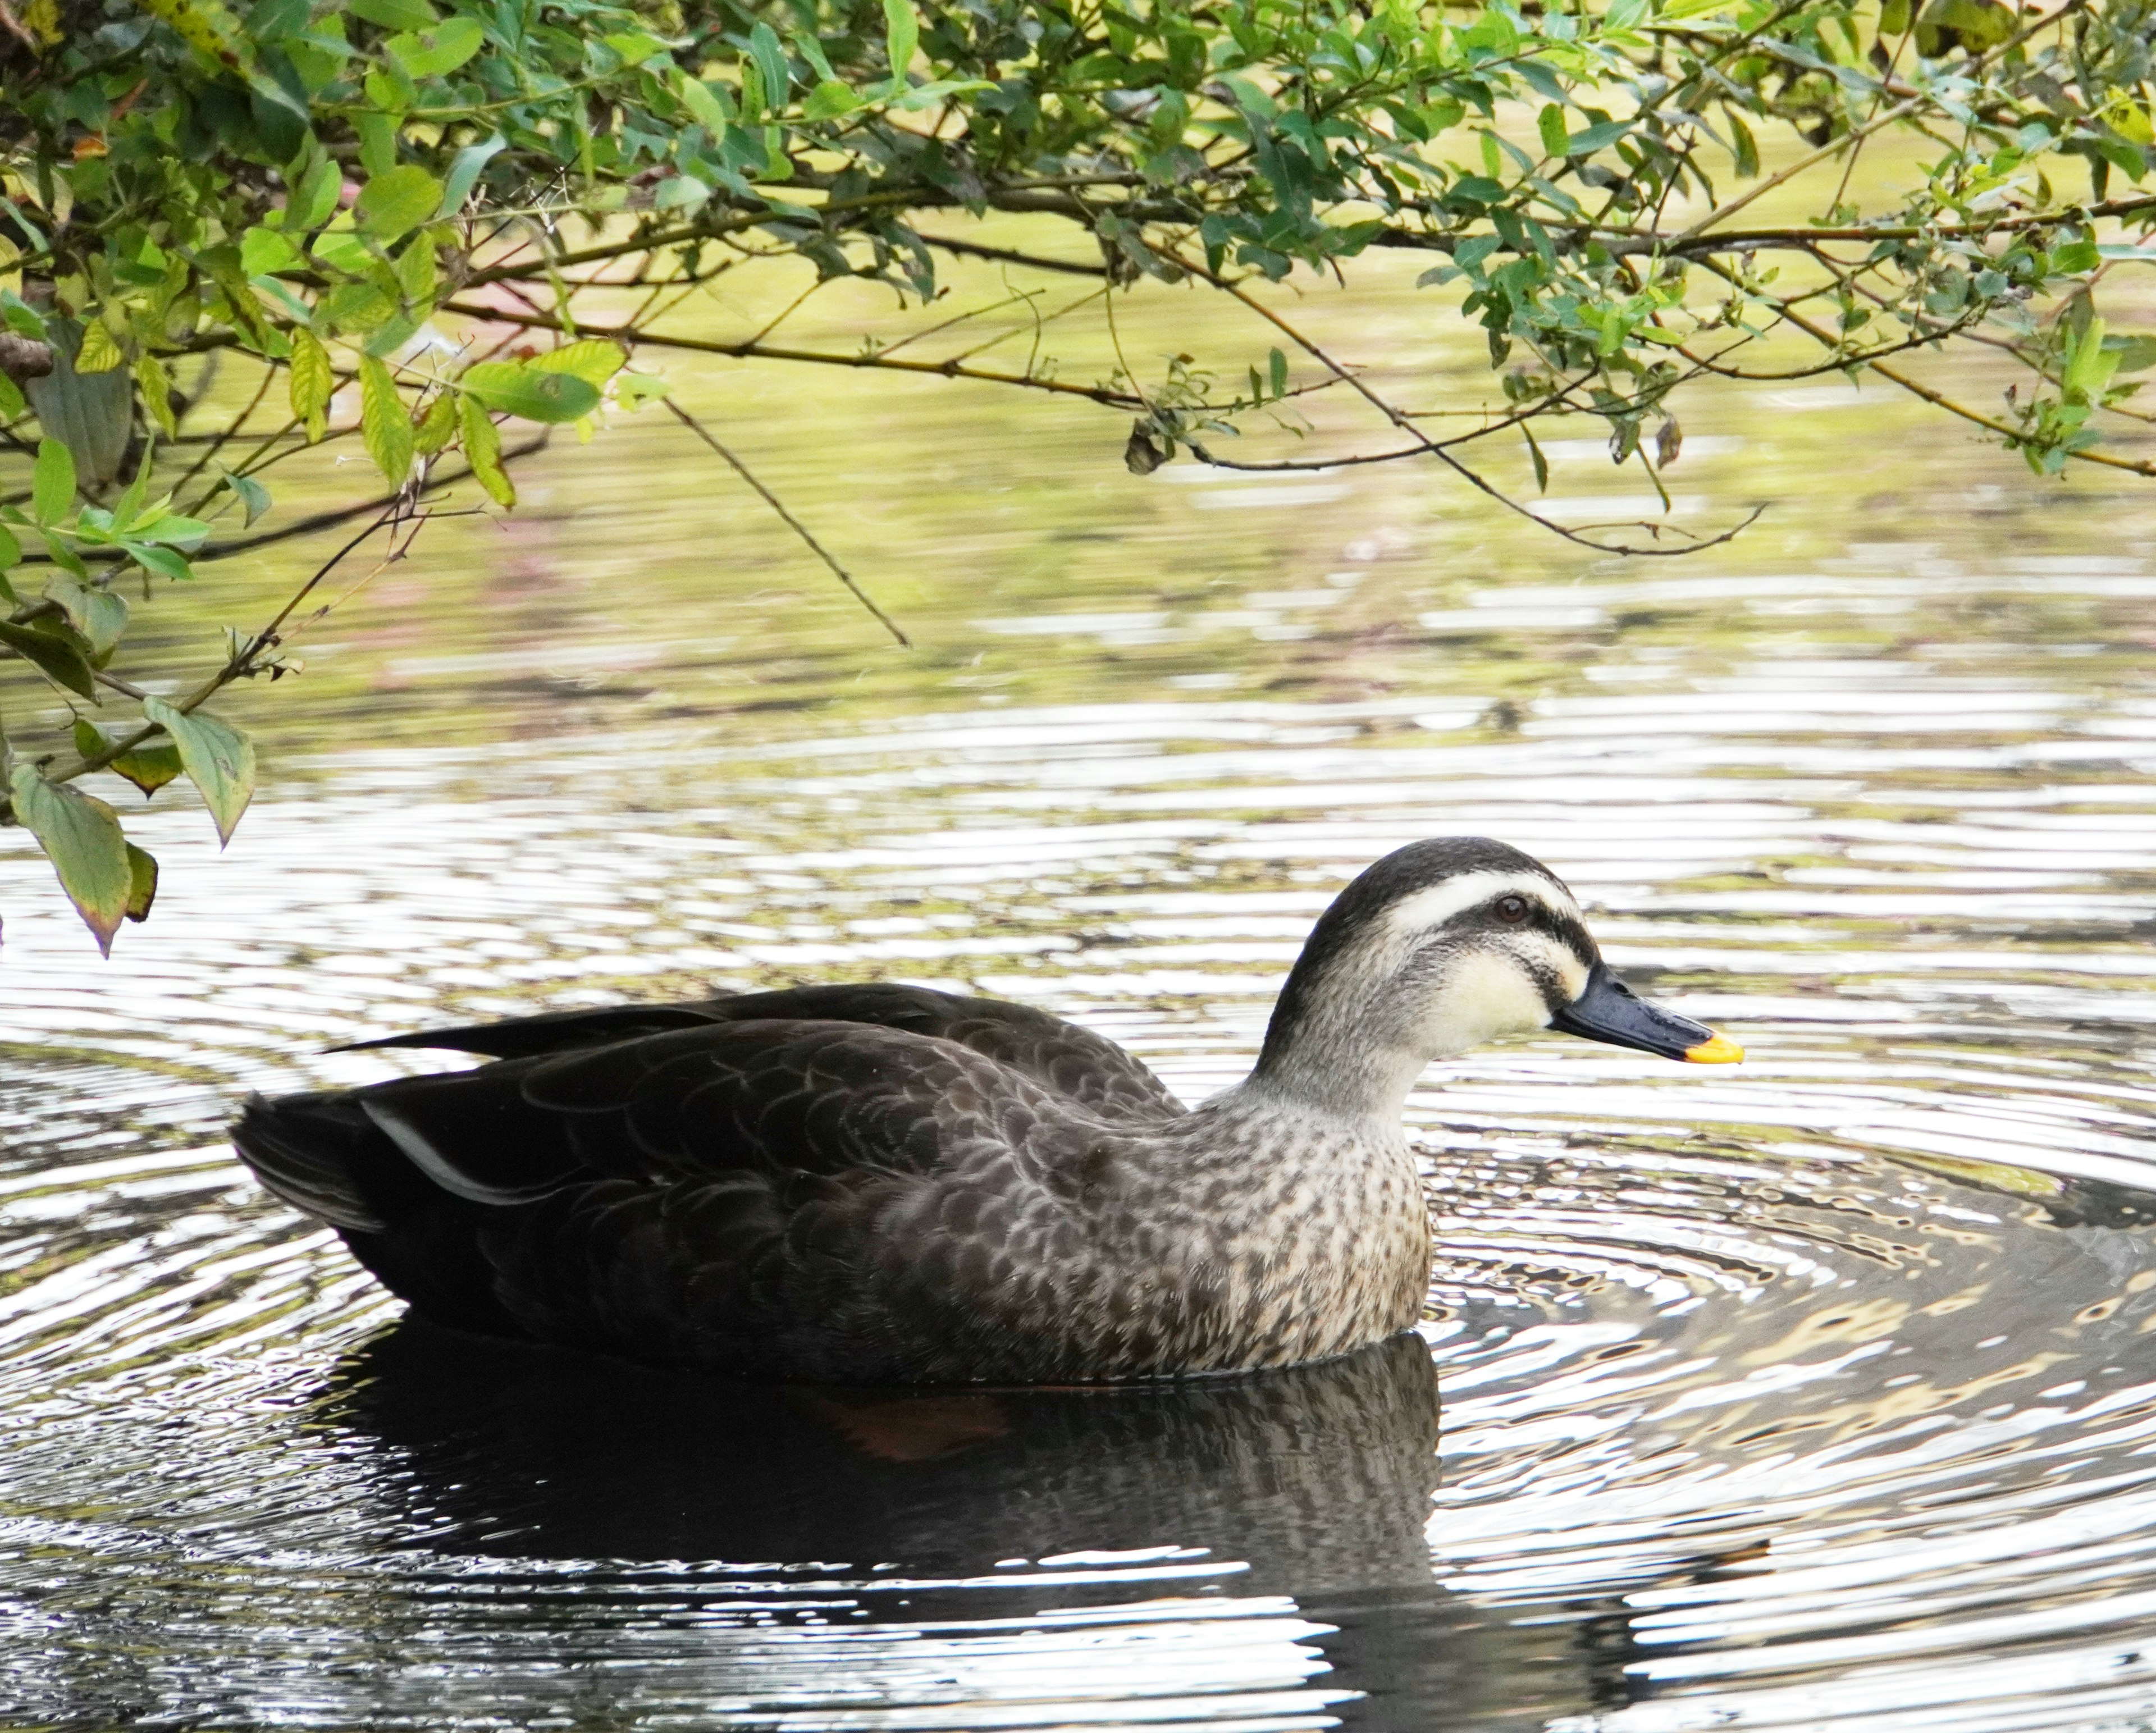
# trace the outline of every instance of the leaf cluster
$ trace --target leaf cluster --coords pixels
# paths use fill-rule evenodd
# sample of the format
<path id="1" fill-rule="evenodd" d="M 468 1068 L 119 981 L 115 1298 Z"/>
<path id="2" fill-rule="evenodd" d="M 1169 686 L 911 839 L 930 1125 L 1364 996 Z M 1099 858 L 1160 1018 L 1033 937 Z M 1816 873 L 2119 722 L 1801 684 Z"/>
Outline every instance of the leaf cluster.
<path id="1" fill-rule="evenodd" d="M 1768 379 L 1867 369 L 1920 390 L 1897 359 L 1958 341 L 1990 343 L 2029 373 L 2002 416 L 1943 402 L 2052 474 L 2075 459 L 2148 469 L 2102 449 L 2156 341 L 2112 331 L 2095 310 L 2107 274 L 2156 257 L 2138 238 L 2156 218 L 2153 0 L 2061 0 L 2029 12 L 1984 0 L 40 0 L 0 45 L 0 425 L 27 472 L 0 515 L 0 665 L 41 681 L 77 713 L 124 702 L 131 719 L 109 734 L 86 716 L 72 758 L 8 744 L 0 812 L 35 832 L 102 943 L 139 900 L 98 803 L 69 784 L 168 751 L 229 833 L 252 763 L 202 704 L 233 679 L 284 674 L 282 613 L 168 705 L 115 667 L 134 606 L 245 537 L 275 504 L 265 475 L 294 450 L 350 437 L 378 474 L 347 508 L 401 535 L 444 475 L 465 474 L 501 509 L 516 502 L 506 427 L 598 428 L 665 391 L 631 356 L 679 346 L 983 379 L 1081 396 L 1136 418 L 1125 460 L 1142 471 L 1188 449 L 1207 462 L 1253 413 L 1304 431 L 1291 399 L 1336 384 L 1360 396 L 1408 441 L 1374 458 L 1437 458 L 1501 500 L 1460 449 L 1517 428 L 1544 479 L 1531 423 L 1557 415 L 1595 418 L 1620 464 L 1676 461 L 1679 394 L 1702 377 Z M 1099 290 L 1051 316 L 1105 311 L 1145 280 L 1209 285 L 1258 307 L 1245 285 L 1345 269 L 1372 247 L 1424 254 L 1431 316 L 1480 326 L 1499 397 L 1466 433 L 1437 440 L 1276 315 L 1232 394 L 1187 356 L 1091 385 L 1059 379 L 1037 351 L 1019 372 L 906 356 L 877 337 L 852 356 L 684 338 L 665 323 L 672 298 L 731 272 L 812 265 L 818 279 L 875 279 L 916 307 L 941 294 L 937 261 L 969 219 L 998 213 L 1068 225 L 1097 252 Z M 209 357 L 249 357 L 284 424 L 200 433 Z M 650 291 L 637 314 L 595 331 L 580 306 L 624 288 Z M 1886 200 L 1851 192 L 1858 157 L 1895 141 Z M 1067 256 L 1002 254 L 1018 267 L 1069 274 Z M 444 338 L 450 316 L 494 334 L 475 347 Z M 159 479 L 189 439 L 208 445 L 177 479 Z"/>

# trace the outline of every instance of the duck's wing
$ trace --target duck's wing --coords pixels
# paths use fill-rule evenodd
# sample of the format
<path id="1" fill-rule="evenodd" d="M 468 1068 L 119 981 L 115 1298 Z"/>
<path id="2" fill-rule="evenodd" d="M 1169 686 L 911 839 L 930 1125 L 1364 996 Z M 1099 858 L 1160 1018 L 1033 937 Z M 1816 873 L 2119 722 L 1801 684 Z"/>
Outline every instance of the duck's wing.
<path id="1" fill-rule="evenodd" d="M 649 1183 L 751 1174 L 778 1182 L 801 1176 L 927 1172 L 964 1139 L 983 1136 L 1023 1146 L 1034 1115 L 1014 1111 L 1024 1098 L 1048 1099 L 993 1061 L 948 1042 L 882 1028 L 832 1022 L 759 1020 L 712 1023 L 560 1054 L 372 1085 L 354 1092 L 365 1113 L 439 1186 L 479 1203 L 524 1202 L 567 1185 L 608 1177 Z"/>
<path id="2" fill-rule="evenodd" d="M 398 1080 L 352 1093 L 377 1137 L 367 1162 L 400 1154 L 408 1170 L 394 1190 L 352 1156 L 305 1136 L 287 1103 L 254 1103 L 235 1136 L 241 1151 L 273 1190 L 339 1223 L 356 1252 L 388 1280 L 412 1266 L 403 1238 L 424 1233 L 431 1258 L 446 1257 L 444 1221 L 459 1223 L 494 1304 L 526 1334 L 652 1357 L 780 1375 L 844 1377 L 920 1376 L 940 1353 L 961 1367 L 983 1357 L 969 1335 L 1010 1300 L 1009 1259 L 1057 1206 L 1100 1124 L 994 1060 L 951 1042 L 869 1025 L 762 1020 L 712 1024 L 552 1058 L 506 1061 L 466 1073 Z M 400 1195 L 416 1177 L 434 1199 L 413 1207 Z M 1033 1296 L 1046 1316 L 1055 1295 Z"/>
<path id="3" fill-rule="evenodd" d="M 345 1050 L 405 1047 L 452 1049 L 506 1059 L 572 1052 L 659 1033 L 751 1020 L 827 1021 L 870 1025 L 952 1041 L 977 1051 L 1104 1117 L 1138 1123 L 1181 1112 L 1183 1107 L 1150 1069 L 1113 1041 L 1031 1007 L 894 982 L 815 985 L 675 1004 L 634 1004 L 545 1013 L 484 1025 L 408 1033 L 357 1043 Z"/>

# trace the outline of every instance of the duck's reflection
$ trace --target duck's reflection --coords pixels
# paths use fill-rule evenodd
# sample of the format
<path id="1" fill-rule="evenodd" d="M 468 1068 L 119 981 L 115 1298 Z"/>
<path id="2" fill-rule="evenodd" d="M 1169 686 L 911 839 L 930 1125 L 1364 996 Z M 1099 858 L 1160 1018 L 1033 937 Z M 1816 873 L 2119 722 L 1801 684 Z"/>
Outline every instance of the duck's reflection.
<path id="1" fill-rule="evenodd" d="M 746 1386 L 458 1335 L 407 1320 L 341 1365 L 326 1418 L 397 1448 L 420 1514 L 443 1522 L 429 1545 L 495 1556 L 900 1565 L 909 1572 L 975 1572 L 1009 1559 L 1167 1546 L 1197 1548 L 1251 1567 L 1238 1585 L 1300 1594 L 1429 1582 L 1424 1525 L 1435 1478 L 1439 1397 L 1428 1350 L 1411 1334 L 1327 1365 L 1170 1387 L 879 1392 Z"/>

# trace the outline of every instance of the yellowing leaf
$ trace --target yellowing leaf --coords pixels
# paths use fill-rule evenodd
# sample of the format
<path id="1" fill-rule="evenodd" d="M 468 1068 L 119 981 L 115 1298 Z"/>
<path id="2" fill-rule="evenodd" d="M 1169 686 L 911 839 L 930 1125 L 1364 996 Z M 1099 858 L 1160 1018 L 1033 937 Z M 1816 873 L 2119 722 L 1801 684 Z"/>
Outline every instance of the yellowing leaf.
<path id="1" fill-rule="evenodd" d="M 15 817 L 34 836 L 54 865 L 62 888 L 97 940 L 101 952 L 109 955 L 111 939 L 135 897 L 135 875 L 118 816 L 110 806 L 67 785 L 49 783 L 33 766 L 18 765 L 9 784 Z"/>
<path id="2" fill-rule="evenodd" d="M 244 40 L 238 19 L 219 0 L 143 0 L 144 8 L 167 23 L 190 46 L 208 57 L 236 68 L 244 63 L 240 45 Z"/>
<path id="3" fill-rule="evenodd" d="M 168 739 L 151 739 L 121 754 L 105 767 L 134 785 L 147 798 L 182 773 L 177 745 Z M 73 740 L 79 753 L 87 759 L 106 750 L 111 742 L 106 734 L 85 719 L 78 719 L 73 728 Z"/>
<path id="4" fill-rule="evenodd" d="M 289 385 L 290 404 L 294 415 L 305 422 L 310 443 L 319 441 L 326 432 L 326 410 L 334 389 L 334 376 L 328 354 L 321 342 L 311 332 L 300 328 L 292 332 Z"/>
<path id="5" fill-rule="evenodd" d="M 110 331 L 100 319 L 91 318 L 85 328 L 79 349 L 73 365 L 78 375 L 92 375 L 110 372 L 124 364 L 124 355 Z"/>
<path id="6" fill-rule="evenodd" d="M 536 356 L 528 365 L 539 371 L 566 372 L 600 389 L 626 363 L 627 355 L 619 344 L 603 339 L 586 339 L 574 341 Z"/>
<path id="7" fill-rule="evenodd" d="M 516 505 L 516 491 L 501 464 L 500 434 L 483 405 L 473 396 L 459 395 L 459 402 L 465 453 L 474 474 L 490 497 L 505 509 Z"/>
<path id="8" fill-rule="evenodd" d="M 172 403 L 172 385 L 168 372 L 158 356 L 145 351 L 134 364 L 133 373 L 146 415 L 167 438 L 177 438 L 177 426 Z"/>
<path id="9" fill-rule="evenodd" d="M 417 446 L 412 424 L 393 380 L 384 363 L 376 357 L 363 355 L 359 363 L 362 387 L 362 430 L 366 449 L 391 485 L 401 488 L 408 479 Z"/>
<path id="10" fill-rule="evenodd" d="M 445 392 L 436 394 L 416 428 L 414 449 L 420 456 L 432 456 L 439 452 L 454 435 L 457 423 L 455 394 Z"/>

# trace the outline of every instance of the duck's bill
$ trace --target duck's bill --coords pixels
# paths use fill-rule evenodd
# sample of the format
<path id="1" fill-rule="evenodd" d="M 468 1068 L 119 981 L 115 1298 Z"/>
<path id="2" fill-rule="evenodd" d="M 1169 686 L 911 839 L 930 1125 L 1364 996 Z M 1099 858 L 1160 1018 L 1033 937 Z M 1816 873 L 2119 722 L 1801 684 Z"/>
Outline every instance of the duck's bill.
<path id="1" fill-rule="evenodd" d="M 1553 1015 L 1550 1027 L 1584 1038 L 1692 1063 L 1713 1064 L 1742 1061 L 1744 1049 L 1707 1027 L 1640 998 L 1602 964 L 1597 962 L 1580 997 Z"/>

